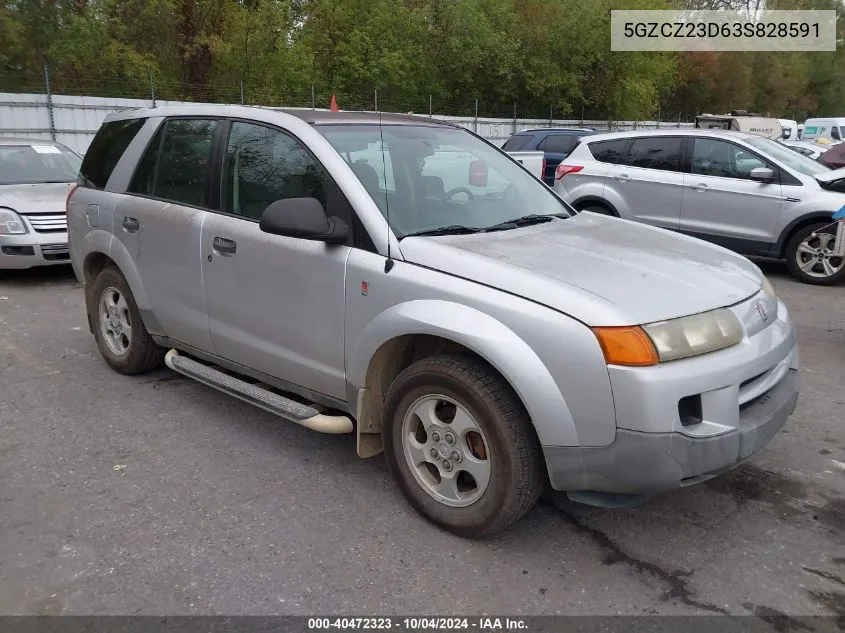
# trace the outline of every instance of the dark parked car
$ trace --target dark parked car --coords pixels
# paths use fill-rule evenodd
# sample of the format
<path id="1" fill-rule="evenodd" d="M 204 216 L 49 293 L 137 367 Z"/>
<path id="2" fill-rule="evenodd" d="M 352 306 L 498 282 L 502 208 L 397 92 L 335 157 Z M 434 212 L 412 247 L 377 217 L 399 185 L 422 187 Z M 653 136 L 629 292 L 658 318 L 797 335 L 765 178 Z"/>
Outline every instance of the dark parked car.
<path id="1" fill-rule="evenodd" d="M 508 152 L 537 150 L 545 152 L 544 174 L 543 181 L 550 186 L 554 186 L 556 168 L 576 146 L 580 138 L 597 132 L 592 128 L 543 128 L 521 131 L 511 136 L 501 148 Z"/>

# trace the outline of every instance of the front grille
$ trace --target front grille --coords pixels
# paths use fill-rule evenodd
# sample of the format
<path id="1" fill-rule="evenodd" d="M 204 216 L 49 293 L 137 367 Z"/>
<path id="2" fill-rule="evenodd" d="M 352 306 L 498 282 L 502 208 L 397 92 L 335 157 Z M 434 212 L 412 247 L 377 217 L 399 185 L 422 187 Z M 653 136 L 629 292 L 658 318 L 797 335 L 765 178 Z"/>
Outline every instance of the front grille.
<path id="1" fill-rule="evenodd" d="M 46 233 L 65 232 L 67 229 L 66 213 L 38 213 L 36 214 L 29 214 L 26 216 L 35 231 L 41 233 Z"/>
<path id="2" fill-rule="evenodd" d="M 50 261 L 69 260 L 69 249 L 67 243 L 55 243 L 53 244 L 43 244 L 40 246 L 43 258 Z"/>

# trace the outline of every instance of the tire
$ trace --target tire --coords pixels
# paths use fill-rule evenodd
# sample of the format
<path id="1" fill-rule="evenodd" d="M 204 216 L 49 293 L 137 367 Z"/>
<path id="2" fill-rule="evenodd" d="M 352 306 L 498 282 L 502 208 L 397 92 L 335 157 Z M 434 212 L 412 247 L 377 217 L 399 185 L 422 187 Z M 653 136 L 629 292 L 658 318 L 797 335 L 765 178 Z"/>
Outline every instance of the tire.
<path id="1" fill-rule="evenodd" d="M 86 300 L 89 316 L 97 345 L 106 362 L 116 371 L 122 374 L 131 375 L 149 372 L 162 366 L 166 350 L 155 343 L 145 328 L 136 303 L 126 280 L 117 268 L 109 265 L 99 273 L 88 290 Z M 107 308 L 104 302 L 113 302 L 114 315 L 110 318 L 106 313 Z M 124 336 L 112 336 L 107 331 L 119 326 Z"/>
<path id="2" fill-rule="evenodd" d="M 514 391 L 495 370 L 480 361 L 465 356 L 431 356 L 413 364 L 399 374 L 388 390 L 382 434 L 387 464 L 402 492 L 414 509 L 436 525 L 462 537 L 479 538 L 497 533 L 518 520 L 536 504 L 546 482 L 546 474 L 539 441 L 528 415 Z M 420 433 L 420 415 L 413 415 L 427 408 L 434 415 L 426 417 L 435 425 Z M 466 468 L 482 474 L 476 480 Z M 435 490 L 450 491 L 439 499 Z M 436 459 L 431 456 L 431 449 L 439 451 Z M 448 472 L 443 463 L 444 459 L 451 464 Z M 450 429 L 454 431 L 451 445 L 449 439 Z M 444 485 L 452 481 L 456 488 Z M 483 472 L 489 475 L 485 484 Z M 468 430 L 473 425 L 480 431 Z"/>
<path id="3" fill-rule="evenodd" d="M 838 283 L 845 278 L 845 258 L 839 257 L 830 257 L 829 251 L 833 248 L 836 226 L 823 229 L 828 223 L 820 222 L 803 227 L 794 233 L 788 242 L 785 251 L 786 264 L 793 277 L 806 284 L 819 285 L 830 285 Z M 822 254 L 822 259 L 813 259 L 816 254 Z M 815 231 L 819 231 L 816 237 L 811 237 Z M 808 266 L 814 261 L 816 262 L 812 267 Z"/>
<path id="4" fill-rule="evenodd" d="M 602 205 L 595 203 L 584 203 L 578 207 L 578 211 L 585 211 L 608 216 L 615 217 L 619 217 L 612 210 Z"/>

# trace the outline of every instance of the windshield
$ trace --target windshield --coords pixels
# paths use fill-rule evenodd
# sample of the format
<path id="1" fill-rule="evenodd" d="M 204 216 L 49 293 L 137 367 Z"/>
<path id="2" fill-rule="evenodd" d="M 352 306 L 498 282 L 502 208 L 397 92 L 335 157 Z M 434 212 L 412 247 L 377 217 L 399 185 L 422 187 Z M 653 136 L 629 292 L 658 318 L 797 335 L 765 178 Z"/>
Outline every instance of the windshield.
<path id="1" fill-rule="evenodd" d="M 66 148 L 49 144 L 42 145 L 0 145 L 0 185 L 48 183 L 50 182 L 65 183 L 75 182 L 81 163 L 81 158 Z"/>
<path id="2" fill-rule="evenodd" d="M 483 229 L 525 216 L 568 216 L 575 213 L 544 184 L 507 156 L 465 130 L 439 126 L 384 125 L 381 132 L 378 125 L 323 125 L 316 126 L 350 166 L 384 215 L 399 238 L 412 234 L 444 228 Z"/>
<path id="3" fill-rule="evenodd" d="M 760 150 L 768 156 L 777 160 L 783 164 L 803 174 L 811 176 L 830 171 L 830 168 L 804 155 L 792 150 L 773 140 L 761 137 L 744 138 L 746 143 Z"/>

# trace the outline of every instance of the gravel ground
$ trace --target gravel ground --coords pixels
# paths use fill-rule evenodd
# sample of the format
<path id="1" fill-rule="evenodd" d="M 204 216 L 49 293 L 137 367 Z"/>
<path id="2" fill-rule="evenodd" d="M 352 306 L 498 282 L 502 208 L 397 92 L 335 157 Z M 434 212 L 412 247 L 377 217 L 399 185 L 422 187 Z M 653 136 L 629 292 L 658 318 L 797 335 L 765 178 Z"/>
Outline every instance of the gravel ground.
<path id="1" fill-rule="evenodd" d="M 652 614 L 813 615 L 845 615 L 845 288 L 806 287 L 791 280 L 779 264 L 766 264 L 767 273 L 797 320 L 802 357 L 802 393 L 798 409 L 783 433 L 767 449 L 733 473 L 697 486 L 659 496 L 634 509 L 598 510 L 547 499 L 514 528 L 493 539 L 475 543 L 440 532 L 410 510 L 393 485 L 382 458 L 358 460 L 352 436 L 323 436 L 288 423 L 165 370 L 136 378 L 120 376 L 105 366 L 86 327 L 81 291 L 69 268 L 6 273 L 0 286 L 0 614 L 483 614 Z"/>

